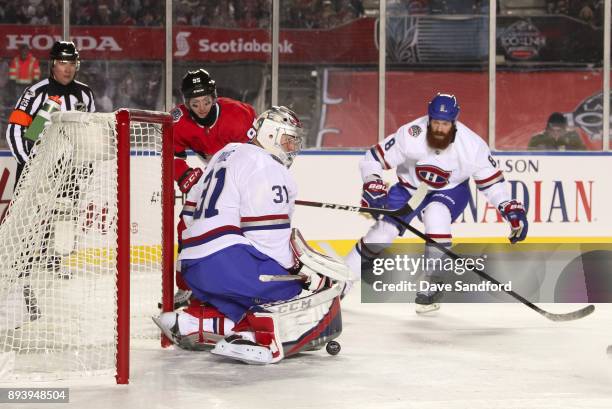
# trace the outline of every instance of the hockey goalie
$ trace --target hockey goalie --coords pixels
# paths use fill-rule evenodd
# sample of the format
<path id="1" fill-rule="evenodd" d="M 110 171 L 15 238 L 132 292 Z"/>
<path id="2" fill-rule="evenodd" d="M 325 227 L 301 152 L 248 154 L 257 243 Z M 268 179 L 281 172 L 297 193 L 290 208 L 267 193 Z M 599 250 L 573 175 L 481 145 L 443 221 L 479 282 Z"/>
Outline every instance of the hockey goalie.
<path id="1" fill-rule="evenodd" d="M 295 113 L 284 107 L 272 107 L 257 118 L 254 124 L 254 138 L 248 144 L 229 144 L 212 157 L 201 180 L 190 191 L 182 213 L 185 229 L 181 234 L 179 259 L 183 276 L 193 293 L 190 304 L 183 312 L 169 312 L 153 319 L 166 335 L 180 347 L 193 350 L 210 349 L 213 354 L 253 364 L 276 363 L 288 356 L 304 351 L 318 349 L 340 335 L 341 329 L 340 298 L 349 276 L 349 270 L 343 263 L 311 250 L 297 230 L 291 230 L 290 221 L 297 192 L 296 185 L 288 169 L 301 146 L 302 126 Z"/>

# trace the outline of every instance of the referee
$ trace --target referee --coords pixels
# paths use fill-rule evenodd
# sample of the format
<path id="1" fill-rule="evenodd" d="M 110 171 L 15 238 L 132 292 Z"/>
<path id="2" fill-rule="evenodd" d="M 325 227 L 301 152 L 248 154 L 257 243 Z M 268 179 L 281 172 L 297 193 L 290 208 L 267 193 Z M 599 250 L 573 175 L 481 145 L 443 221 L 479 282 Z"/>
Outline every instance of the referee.
<path id="1" fill-rule="evenodd" d="M 89 112 L 95 112 L 94 96 L 92 90 L 85 84 L 75 80 L 80 64 L 79 53 L 74 43 L 70 41 L 59 41 L 54 43 L 50 53 L 50 76 L 26 88 L 17 103 L 9 118 L 6 134 L 7 141 L 13 155 L 18 163 L 15 178 L 15 188 L 32 149 L 34 142 L 24 137 L 26 131 L 49 96 L 58 96 L 61 100 L 61 111 L 69 111 L 73 110 Z"/>

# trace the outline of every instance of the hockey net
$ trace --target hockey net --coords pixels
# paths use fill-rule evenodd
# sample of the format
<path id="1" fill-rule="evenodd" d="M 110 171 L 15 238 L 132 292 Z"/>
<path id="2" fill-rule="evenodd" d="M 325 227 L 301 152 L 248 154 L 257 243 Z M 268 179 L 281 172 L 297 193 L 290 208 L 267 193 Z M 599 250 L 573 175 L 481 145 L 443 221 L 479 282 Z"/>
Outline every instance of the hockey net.
<path id="1" fill-rule="evenodd" d="M 171 310 L 173 247 L 172 121 L 169 114 L 134 110 L 121 110 L 109 114 L 70 112 L 53 114 L 51 124 L 37 143 L 21 177 L 11 204 L 0 228 L 0 380 L 24 378 L 46 380 L 116 372 L 118 383 L 126 383 L 129 369 L 129 339 L 157 339 L 161 336 L 150 317 L 157 313 L 164 283 L 164 306 Z"/>

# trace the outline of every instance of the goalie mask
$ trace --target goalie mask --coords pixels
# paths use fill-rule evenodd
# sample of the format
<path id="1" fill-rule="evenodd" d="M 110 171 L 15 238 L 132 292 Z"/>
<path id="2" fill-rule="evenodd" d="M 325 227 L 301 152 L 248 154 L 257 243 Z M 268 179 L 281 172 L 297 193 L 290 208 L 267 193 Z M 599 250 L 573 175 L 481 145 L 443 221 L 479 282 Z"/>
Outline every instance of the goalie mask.
<path id="1" fill-rule="evenodd" d="M 256 132 L 255 138 L 258 144 L 274 156 L 287 167 L 290 167 L 295 157 L 301 149 L 303 128 L 302 124 L 293 111 L 283 106 L 274 106 L 263 113 L 254 121 L 254 128 Z"/>

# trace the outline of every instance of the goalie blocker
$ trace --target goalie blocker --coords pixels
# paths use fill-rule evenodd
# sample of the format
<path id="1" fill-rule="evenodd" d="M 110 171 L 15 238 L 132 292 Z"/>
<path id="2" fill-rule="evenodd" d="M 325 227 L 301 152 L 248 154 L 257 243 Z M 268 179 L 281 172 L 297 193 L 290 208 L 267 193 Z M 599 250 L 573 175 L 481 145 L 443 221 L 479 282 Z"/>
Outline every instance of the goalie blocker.
<path id="1" fill-rule="evenodd" d="M 152 319 L 175 344 L 184 349 L 197 350 L 209 349 L 214 345 L 212 353 L 253 364 L 263 364 L 279 362 L 285 357 L 304 351 L 316 350 L 327 344 L 328 353 L 335 354 L 339 351 L 339 344 L 332 340 L 340 335 L 342 328 L 340 308 L 340 295 L 350 275 L 347 267 L 343 262 L 317 252 L 308 246 L 297 229 L 292 229 L 291 246 L 302 267 L 298 276 L 308 288 L 293 299 L 254 306 L 247 311 L 236 325 L 228 318 L 219 313 L 214 307 L 206 306 L 198 310 L 193 305 L 181 313 L 166 313 Z"/>

